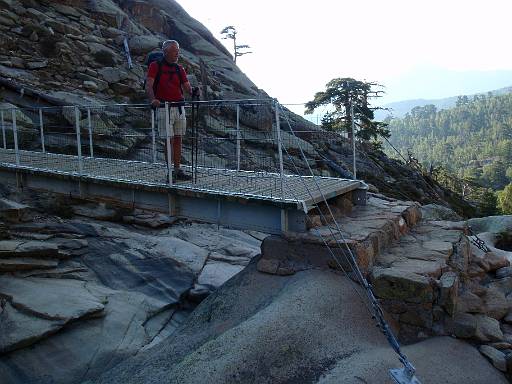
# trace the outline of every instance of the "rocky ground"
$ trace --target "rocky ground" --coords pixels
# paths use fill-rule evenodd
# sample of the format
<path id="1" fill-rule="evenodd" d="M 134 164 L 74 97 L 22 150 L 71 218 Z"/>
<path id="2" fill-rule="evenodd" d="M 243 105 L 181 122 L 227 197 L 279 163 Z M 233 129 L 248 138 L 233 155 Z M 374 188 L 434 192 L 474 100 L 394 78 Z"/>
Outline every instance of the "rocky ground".
<path id="1" fill-rule="evenodd" d="M 400 365 L 384 337 L 375 326 L 365 306 L 349 280 L 334 271 L 306 270 L 286 277 L 259 273 L 253 264 L 232 279 L 218 291 L 207 298 L 194 312 L 180 330 L 163 343 L 130 359 L 103 375 L 95 383 L 200 383 L 205 381 L 217 383 L 391 383 L 386 370 Z M 507 383 L 505 377 L 471 346 L 464 342 L 451 337 L 437 337 L 405 347 L 404 351 L 417 367 L 418 376 L 424 383 Z"/>
<path id="2" fill-rule="evenodd" d="M 0 201 L 1 230 L 0 251 L 0 374 L 3 383 L 77 383 L 100 374 L 128 357 L 157 344 L 173 333 L 201 300 L 231 277 L 242 270 L 259 251 L 263 234 L 229 230 L 212 225 L 171 220 L 166 216 L 144 212 L 128 212 L 103 206 L 69 201 L 51 196 L 33 195 L 15 196 L 6 194 Z M 69 211 L 64 215 L 51 215 L 47 211 Z M 9 198 L 16 198 L 22 202 L 14 202 Z"/>
<path id="3" fill-rule="evenodd" d="M 345 244 L 350 248 L 363 272 L 372 285 L 374 291 L 401 341 L 407 343 L 414 343 L 436 336 L 451 336 L 468 341 L 493 363 L 495 368 L 510 375 L 512 371 L 512 349 L 510 327 L 512 308 L 512 276 L 510 242 L 512 231 L 512 216 L 491 217 L 461 221 L 459 216 L 443 207 L 434 205 L 421 207 L 415 203 L 388 199 L 382 195 L 370 194 L 366 207 L 357 206 L 347 210 L 347 205 L 342 198 L 332 203 L 331 210 L 337 218 L 336 222 L 342 229 L 341 235 L 322 215 L 310 215 L 312 228 L 305 234 L 287 234 L 281 237 L 269 236 L 262 243 L 262 255 L 257 264 L 258 271 L 278 275 L 291 275 L 309 269 L 345 269 L 351 278 L 355 278 L 346 259 Z M 477 239 L 485 240 L 485 251 L 476 246 Z M 331 251 L 326 250 L 325 243 L 330 245 Z"/>
<path id="4" fill-rule="evenodd" d="M 0 237 L 0 373 L 6 383 L 159 382 L 196 383 L 208 376 L 210 382 L 361 382 L 376 383 L 389 382 L 386 369 L 401 366 L 367 311 L 363 292 L 323 254 L 313 250 L 320 244 L 312 238 L 327 231 L 323 221 L 313 215 L 309 233 L 298 237 L 288 233 L 284 240 L 300 245 L 308 257 L 298 258 L 297 247 L 282 248 L 276 239 L 257 232 L 244 232 L 184 221 L 148 212 L 133 211 L 30 191 L 21 194 L 2 189 Z M 510 295 L 512 291 L 511 252 L 494 247 L 506 248 L 502 239 L 512 232 L 512 217 L 478 218 L 468 223 L 489 244 L 489 253 L 472 246 L 464 233 L 467 222 L 433 220 L 449 213 L 441 207 L 420 207 L 414 203 L 393 200 L 372 194 L 366 207 L 349 207 L 345 200 L 333 205 L 344 234 L 375 290 L 395 332 L 407 345 L 404 349 L 425 382 L 506 383 L 512 360 L 512 331 Z M 269 253 L 285 255 L 285 263 L 273 264 Z"/>

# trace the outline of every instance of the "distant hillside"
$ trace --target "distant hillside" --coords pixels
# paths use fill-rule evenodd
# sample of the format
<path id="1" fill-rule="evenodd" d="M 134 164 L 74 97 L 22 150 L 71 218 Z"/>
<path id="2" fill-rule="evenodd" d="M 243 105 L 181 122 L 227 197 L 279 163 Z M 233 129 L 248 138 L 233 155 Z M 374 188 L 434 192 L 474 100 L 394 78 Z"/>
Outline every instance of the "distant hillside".
<path id="1" fill-rule="evenodd" d="M 461 97 L 456 99 L 454 108 L 438 110 L 435 105 L 416 106 L 402 118 L 388 118 L 391 135 L 390 142 L 404 154 L 409 151 L 428 168 L 440 166 L 461 178 L 474 181 L 480 185 L 497 190 L 512 182 L 512 94 L 509 87 L 486 95 L 477 95 L 473 97 Z M 393 154 L 393 150 L 389 149 L 388 153 Z"/>
<path id="2" fill-rule="evenodd" d="M 391 109 L 388 111 L 378 111 L 375 117 L 379 120 L 383 120 L 386 116 L 391 115 L 398 118 L 402 118 L 415 107 L 420 107 L 428 105 L 434 105 L 437 110 L 451 108 L 455 107 L 458 96 L 451 97 L 438 99 L 417 99 L 394 102 L 383 105 L 383 107 Z M 494 95 L 500 95 L 512 93 L 512 86 L 490 91 Z M 470 99 L 475 95 L 469 95 Z M 485 94 L 484 92 L 477 95 Z"/>

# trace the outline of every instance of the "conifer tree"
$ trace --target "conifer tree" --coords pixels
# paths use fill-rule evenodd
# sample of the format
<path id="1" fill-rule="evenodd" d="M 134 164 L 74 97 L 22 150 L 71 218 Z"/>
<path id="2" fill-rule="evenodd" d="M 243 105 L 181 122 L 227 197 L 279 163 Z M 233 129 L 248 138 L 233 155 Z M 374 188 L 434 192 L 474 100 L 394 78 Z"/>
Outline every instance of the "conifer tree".
<path id="1" fill-rule="evenodd" d="M 237 32 L 235 27 L 233 26 L 226 26 L 221 32 L 222 35 L 224 35 L 223 39 L 233 39 L 234 61 L 236 63 L 238 57 L 242 56 L 246 54 L 252 53 L 253 52 L 243 50 L 251 48 L 249 47 L 251 46 L 245 44 L 237 45 L 236 38 L 238 32 Z"/>
<path id="2" fill-rule="evenodd" d="M 383 91 L 373 89 L 381 86 L 377 83 L 360 81 L 352 78 L 334 78 L 326 84 L 326 90 L 316 93 L 313 100 L 306 103 L 305 114 L 312 114 L 316 108 L 323 106 L 331 107 L 331 110 L 325 114 L 322 120 L 322 125 L 325 129 L 333 131 L 347 131 L 350 140 L 353 140 L 351 108 L 353 108 L 354 121 L 359 127 L 356 136 L 364 140 L 376 139 L 380 136 L 389 137 L 389 132 L 387 129 L 387 124 L 383 122 L 374 121 L 374 110 L 379 108 L 372 108 L 369 102 L 369 98 L 379 97 Z"/>
<path id="3" fill-rule="evenodd" d="M 505 214 L 512 214 L 512 183 L 511 183 L 506 186 L 504 190 L 497 193 L 498 195 L 498 206 L 502 213 Z"/>

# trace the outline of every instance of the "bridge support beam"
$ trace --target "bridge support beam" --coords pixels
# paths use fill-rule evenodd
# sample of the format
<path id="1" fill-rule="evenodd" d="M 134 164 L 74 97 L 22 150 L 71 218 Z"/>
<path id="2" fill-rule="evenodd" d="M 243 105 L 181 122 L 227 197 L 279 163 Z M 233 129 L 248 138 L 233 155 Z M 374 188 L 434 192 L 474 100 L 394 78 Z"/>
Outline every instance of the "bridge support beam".
<path id="1" fill-rule="evenodd" d="M 129 208 L 139 208 L 216 224 L 232 228 L 241 229 L 255 230 L 267 233 L 279 234 L 285 231 L 302 232 L 306 231 L 306 215 L 302 209 L 292 204 L 275 203 L 258 200 L 249 200 L 233 196 L 222 196 L 193 191 L 181 191 L 174 188 L 137 185 L 126 183 L 92 179 L 77 176 L 48 174 L 27 170 L 0 168 L 0 179 L 5 184 L 17 185 L 22 188 L 27 188 L 52 192 L 72 197 L 108 203 Z"/>

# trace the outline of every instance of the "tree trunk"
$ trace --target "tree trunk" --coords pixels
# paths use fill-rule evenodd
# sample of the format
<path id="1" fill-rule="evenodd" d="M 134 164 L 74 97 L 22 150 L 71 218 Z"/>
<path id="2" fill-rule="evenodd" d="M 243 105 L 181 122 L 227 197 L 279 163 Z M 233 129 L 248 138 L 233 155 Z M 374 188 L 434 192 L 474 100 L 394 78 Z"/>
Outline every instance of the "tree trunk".
<path id="1" fill-rule="evenodd" d="M 348 96 L 347 97 L 344 102 L 345 113 L 347 125 L 348 138 L 349 142 L 352 142 L 353 137 L 352 126 L 352 118 L 351 114 L 350 107 L 351 102 Z"/>
<path id="2" fill-rule="evenodd" d="M 236 38 L 236 33 L 233 33 L 233 37 L 234 51 L 234 63 L 236 64 L 237 57 L 237 53 Z"/>

